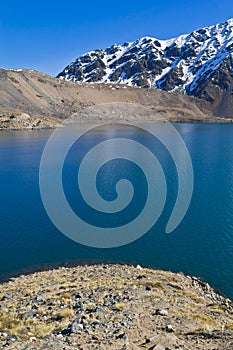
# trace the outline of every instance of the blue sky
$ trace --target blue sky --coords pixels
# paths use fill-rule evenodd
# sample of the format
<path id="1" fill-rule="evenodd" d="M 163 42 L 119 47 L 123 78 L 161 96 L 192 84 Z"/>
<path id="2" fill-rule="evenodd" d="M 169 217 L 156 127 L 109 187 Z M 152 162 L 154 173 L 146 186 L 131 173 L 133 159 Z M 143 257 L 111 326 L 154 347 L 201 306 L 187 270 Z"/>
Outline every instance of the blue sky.
<path id="1" fill-rule="evenodd" d="M 225 21 L 233 16 L 233 0 L 222 0 L 198 1 L 192 0 L 160 1 L 133 1 L 129 0 L 105 1 L 59 1 L 49 0 L 34 1 L 30 0 L 20 1 L 13 0 L 1 2 L 0 25 L 0 68 L 32 68 L 53 75 L 58 73 L 69 63 L 82 54 L 90 50 L 98 48 L 105 48 L 114 43 L 123 43 L 127 41 L 132 41 L 143 36 L 151 36 L 160 39 L 166 39 L 190 32 L 198 28 Z"/>

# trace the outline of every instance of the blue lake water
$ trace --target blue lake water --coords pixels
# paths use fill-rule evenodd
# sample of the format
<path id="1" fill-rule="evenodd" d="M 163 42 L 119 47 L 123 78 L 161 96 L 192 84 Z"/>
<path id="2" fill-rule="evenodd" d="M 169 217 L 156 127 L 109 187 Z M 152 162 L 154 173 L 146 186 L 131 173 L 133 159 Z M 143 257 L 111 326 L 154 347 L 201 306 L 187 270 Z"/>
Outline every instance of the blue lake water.
<path id="1" fill-rule="evenodd" d="M 167 152 L 153 140 L 134 130 L 118 131 L 156 150 L 167 180 L 168 194 L 164 209 L 157 223 L 143 236 L 130 244 L 115 248 L 99 249 L 82 245 L 69 239 L 58 230 L 49 219 L 41 200 L 39 185 L 39 166 L 42 153 L 51 131 L 5 131 L 0 133 L 0 192 L 1 196 L 0 209 L 0 274 L 1 278 L 40 267 L 73 262 L 117 262 L 138 264 L 200 276 L 229 297 L 233 298 L 233 125 L 209 124 L 175 124 L 176 128 L 182 137 L 190 153 L 194 172 L 194 189 L 191 204 L 182 222 L 171 234 L 165 234 L 165 226 L 175 202 L 177 191 L 177 178 L 175 168 L 171 158 Z M 113 200 L 116 194 L 114 189 L 118 179 L 126 177 L 131 181 L 136 191 L 131 204 L 120 215 L 106 214 L 100 217 L 82 201 L 80 207 L 80 194 L 77 188 L 77 164 L 88 150 L 103 139 L 109 139 L 109 130 L 88 135 L 81 142 L 78 147 L 74 146 L 67 156 L 63 171 L 63 183 L 65 193 L 74 211 L 80 214 L 83 219 L 107 228 L 117 225 L 123 225 L 130 219 L 137 216 L 143 208 L 146 197 L 147 184 L 142 172 L 135 164 L 120 159 L 110 162 L 103 167 L 97 178 L 97 186 L 102 196 L 108 200 Z"/>

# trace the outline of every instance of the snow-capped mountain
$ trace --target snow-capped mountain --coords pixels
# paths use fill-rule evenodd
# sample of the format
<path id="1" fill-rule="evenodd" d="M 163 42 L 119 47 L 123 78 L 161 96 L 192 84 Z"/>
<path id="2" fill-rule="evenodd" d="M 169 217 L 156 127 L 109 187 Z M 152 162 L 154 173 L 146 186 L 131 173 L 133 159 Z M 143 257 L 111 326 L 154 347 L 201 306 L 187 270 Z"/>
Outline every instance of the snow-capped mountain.
<path id="1" fill-rule="evenodd" d="M 59 78 L 76 82 L 92 82 L 121 83 L 135 86 L 146 87 L 154 87 L 171 92 L 185 93 L 194 96 L 203 97 L 212 103 L 217 92 L 217 89 L 225 90 L 233 87 L 233 19 L 230 19 L 223 23 L 197 30 L 189 34 L 184 35 L 168 40 L 160 40 L 150 37 L 143 37 L 133 42 L 129 42 L 122 45 L 114 45 L 104 50 L 94 50 L 83 55 L 67 66 L 62 72 L 58 74 Z"/>

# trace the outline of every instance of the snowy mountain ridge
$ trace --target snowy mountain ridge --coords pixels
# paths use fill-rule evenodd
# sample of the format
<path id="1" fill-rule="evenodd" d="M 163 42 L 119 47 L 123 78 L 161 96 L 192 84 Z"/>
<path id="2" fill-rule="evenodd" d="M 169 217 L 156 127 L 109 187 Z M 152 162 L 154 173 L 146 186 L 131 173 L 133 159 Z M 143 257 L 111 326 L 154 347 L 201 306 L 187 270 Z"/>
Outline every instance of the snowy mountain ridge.
<path id="1" fill-rule="evenodd" d="M 70 81 L 81 82 L 121 83 L 133 86 L 152 88 L 157 88 L 171 92 L 176 92 L 204 98 L 211 101 L 212 97 L 210 92 L 205 90 L 208 84 L 222 88 L 227 84 L 226 89 L 233 75 L 233 19 L 230 19 L 223 23 L 206 27 L 172 39 L 166 40 L 160 40 L 150 37 L 145 37 L 120 45 L 115 44 L 103 50 L 95 50 L 87 53 L 81 56 L 67 66 L 62 72 L 58 74 L 59 78 Z"/>

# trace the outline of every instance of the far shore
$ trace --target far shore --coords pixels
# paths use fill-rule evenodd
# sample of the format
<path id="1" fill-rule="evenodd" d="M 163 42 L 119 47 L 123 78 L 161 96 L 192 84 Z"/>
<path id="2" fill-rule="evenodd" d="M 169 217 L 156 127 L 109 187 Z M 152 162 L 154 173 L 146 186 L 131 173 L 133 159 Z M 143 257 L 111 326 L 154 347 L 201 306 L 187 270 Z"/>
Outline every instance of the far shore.
<path id="1" fill-rule="evenodd" d="M 186 117 L 170 117 L 166 118 L 163 116 L 158 116 L 153 119 L 129 119 L 131 118 L 126 119 L 108 118 L 107 116 L 95 118 L 89 117 L 85 118 L 82 113 L 80 120 L 77 115 L 77 126 L 81 126 L 87 124 L 99 124 L 97 125 L 112 124 L 114 123 L 119 124 L 126 123 L 130 124 L 147 123 L 163 123 L 169 122 L 173 124 L 229 124 L 233 123 L 233 118 L 211 117 L 202 118 Z M 26 117 L 21 118 L 20 115 L 14 117 L 10 114 L 11 115 L 0 115 L 0 131 L 4 131 L 39 130 L 52 130 L 62 126 L 62 124 L 66 119 L 62 119 L 53 117 L 44 117 L 42 116 L 32 117 L 25 113 L 22 113 L 23 117 L 25 114 L 29 117 L 25 118 Z"/>

